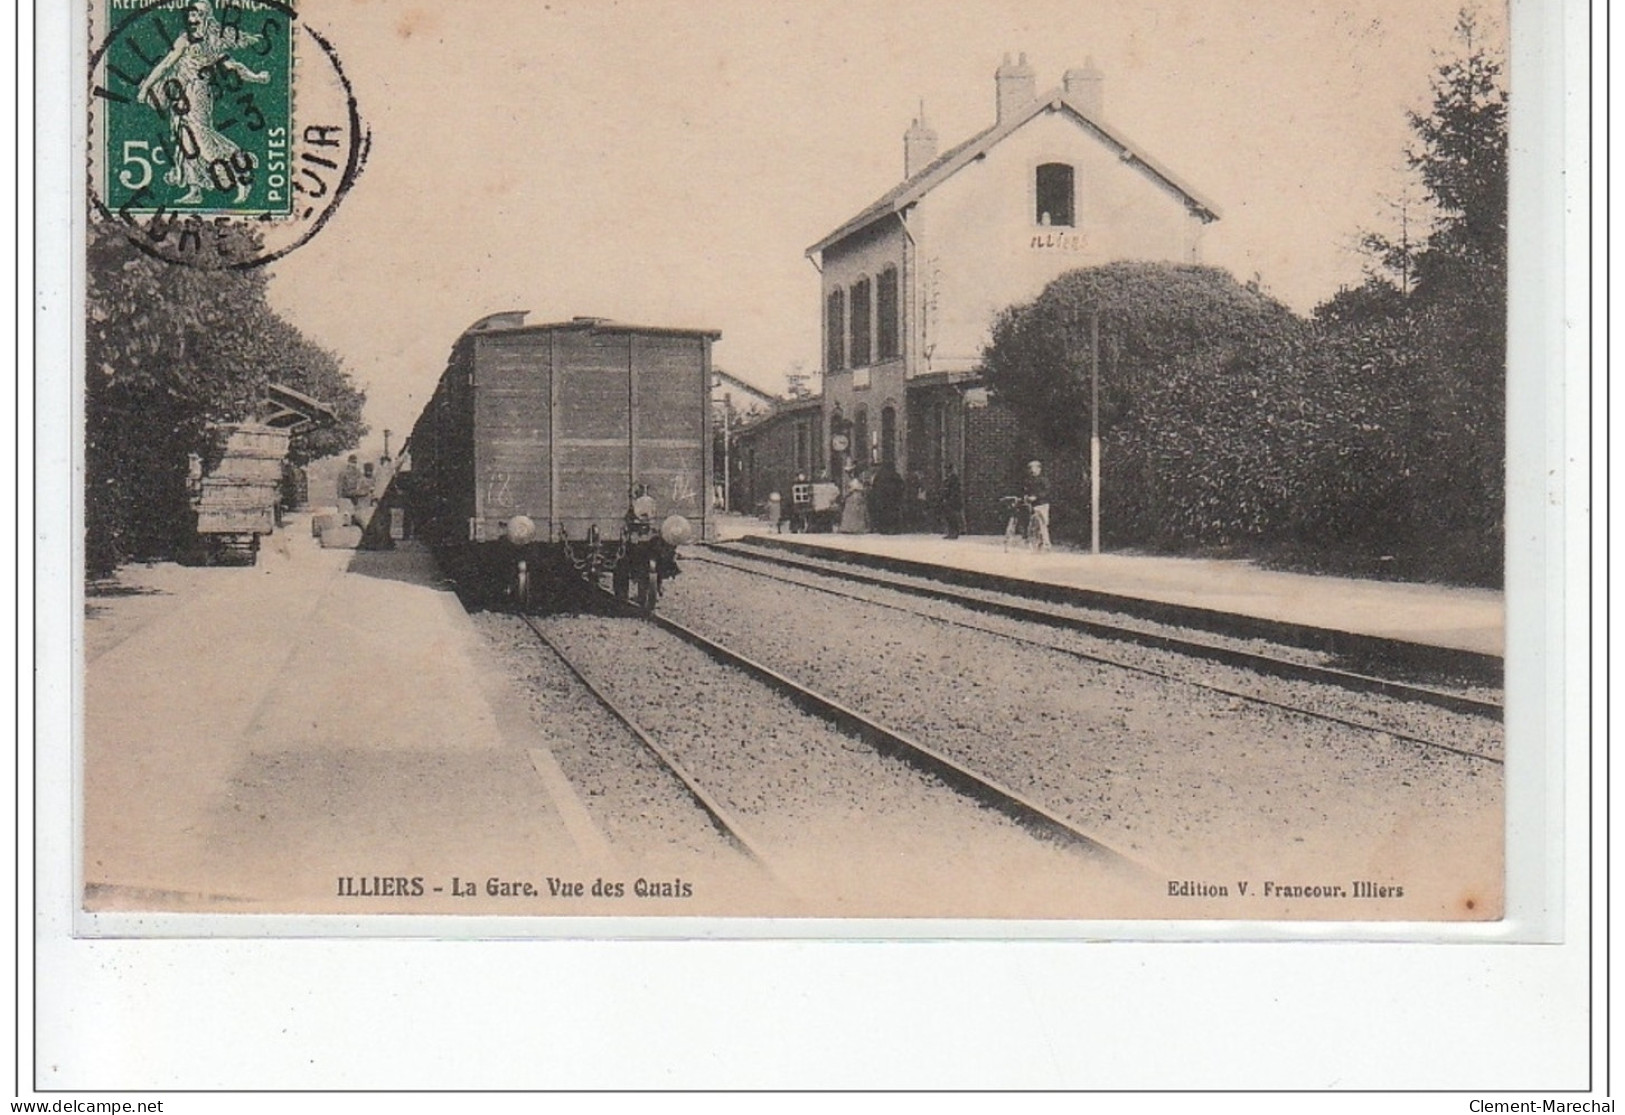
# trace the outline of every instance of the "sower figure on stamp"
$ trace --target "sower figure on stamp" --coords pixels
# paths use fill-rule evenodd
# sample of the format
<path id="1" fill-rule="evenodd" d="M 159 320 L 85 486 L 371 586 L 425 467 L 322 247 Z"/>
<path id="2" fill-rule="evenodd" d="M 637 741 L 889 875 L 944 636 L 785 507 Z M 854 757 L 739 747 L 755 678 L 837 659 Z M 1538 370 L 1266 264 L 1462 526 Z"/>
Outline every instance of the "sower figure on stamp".
<path id="1" fill-rule="evenodd" d="M 215 83 L 224 71 L 253 84 L 266 84 L 271 75 L 253 70 L 230 56 L 230 51 L 259 44 L 261 36 L 220 24 L 208 0 L 193 0 L 185 9 L 186 29 L 139 86 L 137 99 L 157 105 L 168 116 L 173 143 L 170 151 L 174 162 L 164 177 L 169 186 L 185 186 L 185 193 L 175 200 L 175 204 L 192 205 L 202 203 L 204 189 L 236 189 L 236 203 L 248 199 L 256 158 L 218 130 L 214 120 Z M 161 99 L 150 96 L 155 87 L 162 93 Z"/>

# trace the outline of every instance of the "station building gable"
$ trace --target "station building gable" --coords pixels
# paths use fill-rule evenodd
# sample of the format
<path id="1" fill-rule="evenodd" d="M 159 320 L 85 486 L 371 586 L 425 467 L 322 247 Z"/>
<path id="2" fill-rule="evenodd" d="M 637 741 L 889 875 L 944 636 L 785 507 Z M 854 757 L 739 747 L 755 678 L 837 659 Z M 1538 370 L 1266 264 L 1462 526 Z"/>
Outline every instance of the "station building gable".
<path id="1" fill-rule="evenodd" d="M 977 387 L 980 357 L 999 309 L 1035 297 L 1050 280 L 1070 270 L 1126 259 L 1200 263 L 1202 230 L 1219 216 L 1216 206 L 1125 134 L 1104 112 L 1104 79 L 1092 62 L 1068 72 L 1062 85 L 1041 94 L 1024 54 L 1015 64 L 1007 57 L 995 75 L 995 124 L 942 153 L 922 110 L 904 135 L 905 179 L 807 250 L 820 272 L 825 432 L 846 439 L 845 463 L 859 470 L 889 464 L 905 475 L 922 472 L 935 484 L 945 458 L 956 460 L 962 474 L 975 467 L 967 438 L 952 431 L 965 417 L 941 411 L 942 387 Z M 927 425 L 933 431 L 931 450 L 909 444 Z M 930 384 L 931 405 L 911 397 Z M 877 429 L 877 414 L 893 415 L 884 432 Z"/>

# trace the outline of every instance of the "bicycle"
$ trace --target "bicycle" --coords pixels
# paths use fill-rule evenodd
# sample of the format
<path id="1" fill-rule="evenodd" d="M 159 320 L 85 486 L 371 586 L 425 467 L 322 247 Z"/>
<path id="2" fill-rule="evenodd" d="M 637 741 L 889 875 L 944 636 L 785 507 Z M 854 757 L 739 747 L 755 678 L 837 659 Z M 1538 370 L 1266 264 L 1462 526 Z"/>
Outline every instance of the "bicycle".
<path id="1" fill-rule="evenodd" d="M 1009 551 L 1018 537 L 1028 549 L 1035 549 L 1037 544 L 1034 526 L 1033 506 L 1031 498 L 1026 496 L 1007 496 L 999 498 L 1001 505 L 1004 509 L 1007 519 L 1003 545 L 1004 551 Z"/>

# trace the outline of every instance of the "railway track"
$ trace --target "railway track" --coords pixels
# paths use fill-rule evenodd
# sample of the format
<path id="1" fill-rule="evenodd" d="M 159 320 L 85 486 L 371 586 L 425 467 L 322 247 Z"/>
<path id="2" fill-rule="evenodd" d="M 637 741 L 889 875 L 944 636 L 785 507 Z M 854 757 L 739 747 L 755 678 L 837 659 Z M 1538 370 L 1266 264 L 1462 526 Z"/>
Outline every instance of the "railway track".
<path id="1" fill-rule="evenodd" d="M 1113 871 L 1143 875 L 1148 868 L 1035 801 L 895 729 L 881 723 L 682 624 L 657 614 L 644 617 L 655 627 L 696 649 L 730 672 L 745 676 L 846 736 L 860 741 L 874 753 L 892 758 L 981 807 L 996 812 L 1026 832 L 1054 846 L 1076 852 Z M 723 838 L 790 891 L 798 889 L 780 868 L 773 851 L 774 843 L 698 775 L 672 748 L 664 745 L 620 700 L 533 617 L 521 616 L 526 626 L 568 669 L 592 695 L 618 721 L 671 773 Z M 618 609 L 623 607 L 605 594 L 605 599 Z"/>
<path id="2" fill-rule="evenodd" d="M 520 613 L 519 618 L 541 643 L 549 649 L 566 668 L 609 714 L 632 734 L 678 781 L 686 793 L 706 815 L 714 828 L 727 842 L 761 866 L 768 867 L 768 861 L 759 841 L 747 836 L 747 827 L 740 818 L 704 789 L 697 778 L 626 710 L 531 616 Z"/>
<path id="3" fill-rule="evenodd" d="M 962 619 L 951 619 L 828 585 L 789 577 L 768 567 L 776 567 L 819 578 L 842 580 L 958 606 L 973 611 L 1212 661 L 1274 677 L 1314 683 L 1438 707 L 1453 712 L 1499 721 L 1503 711 L 1499 704 L 1421 686 L 1285 659 L 1259 652 L 1186 639 L 1008 600 L 999 600 L 879 574 L 829 566 L 775 554 L 747 553 L 710 545 L 705 554 L 691 554 L 686 558 L 821 593 L 925 618 L 1086 661 L 1186 684 L 1236 699 L 1498 765 L 1504 760 L 1471 748 L 1463 748 L 1399 730 L 1159 669 L 1012 633 Z"/>

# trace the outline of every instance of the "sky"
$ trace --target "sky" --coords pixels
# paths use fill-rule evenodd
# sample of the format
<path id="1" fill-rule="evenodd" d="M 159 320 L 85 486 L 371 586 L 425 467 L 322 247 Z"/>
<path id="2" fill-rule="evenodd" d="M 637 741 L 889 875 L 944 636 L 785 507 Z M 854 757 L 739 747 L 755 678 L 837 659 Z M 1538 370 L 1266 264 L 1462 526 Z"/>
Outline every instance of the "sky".
<path id="1" fill-rule="evenodd" d="M 529 309 L 532 323 L 581 316 L 720 330 L 716 364 L 775 393 L 791 371 L 818 369 L 819 285 L 805 249 L 902 179 L 902 135 L 922 103 L 944 151 L 994 120 L 994 72 L 1005 53 L 1027 52 L 1041 91 L 1059 85 L 1064 70 L 1092 58 L 1105 75 L 1105 114 L 1120 131 L 1218 205 L 1222 219 L 1205 232 L 1203 261 L 1257 281 L 1301 313 L 1360 277 L 1368 262 L 1356 248 L 1362 231 L 1397 229 L 1397 198 L 1421 195 L 1404 164 L 1408 110 L 1426 110 L 1433 68 L 1459 50 L 1452 34 L 1459 0 L 1389 0 L 1327 5 L 1307 0 L 1170 0 L 1132 5 L 1119 0 L 552 0 L 300 0 L 301 17 L 335 46 L 372 135 L 369 163 L 334 218 L 313 240 L 274 265 L 270 297 L 278 310 L 338 356 L 368 394 L 369 448 L 390 428 L 397 447 L 434 388 L 454 339 L 473 321 L 496 310 Z M 1505 18 L 1495 5 L 1478 8 L 1484 34 L 1499 42 Z"/>

